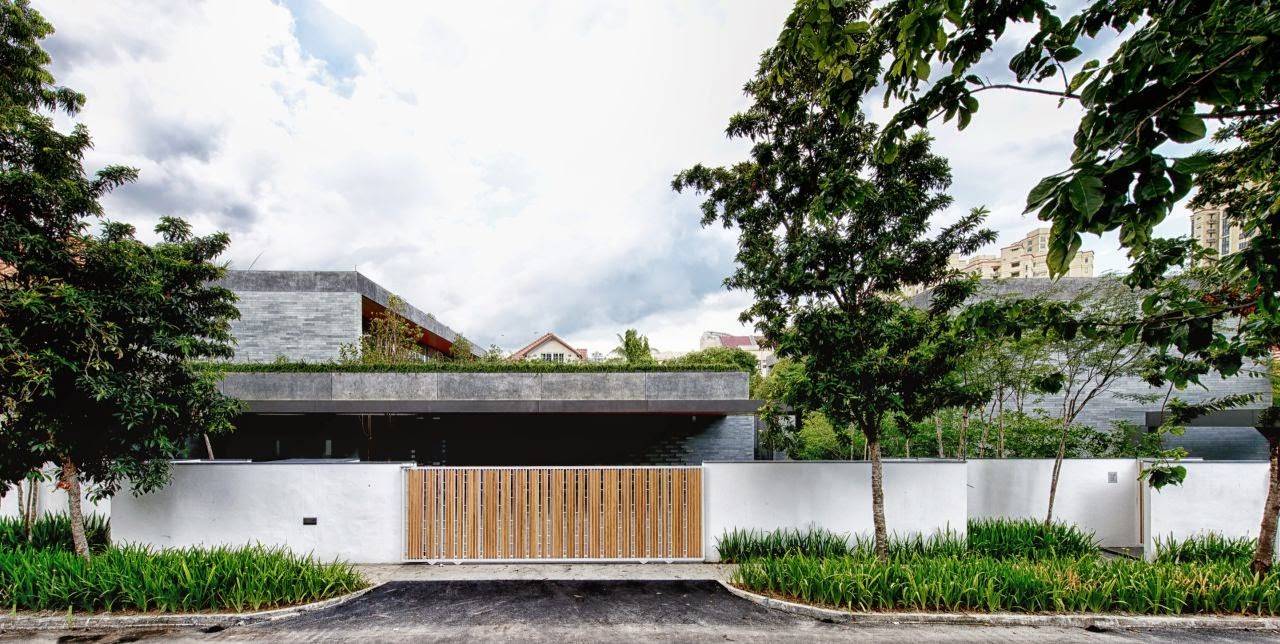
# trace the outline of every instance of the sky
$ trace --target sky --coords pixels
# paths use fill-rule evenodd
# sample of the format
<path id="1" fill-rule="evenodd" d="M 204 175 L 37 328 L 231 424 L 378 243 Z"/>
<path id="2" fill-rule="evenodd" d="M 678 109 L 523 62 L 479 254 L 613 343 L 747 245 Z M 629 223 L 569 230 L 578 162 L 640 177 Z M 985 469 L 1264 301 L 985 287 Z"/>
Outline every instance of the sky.
<path id="1" fill-rule="evenodd" d="M 74 121 L 86 124 L 96 144 L 85 165 L 125 164 L 140 169 L 140 179 L 103 199 L 107 217 L 149 231 L 164 214 L 187 218 L 199 234 L 226 230 L 233 242 L 224 258 L 233 269 L 358 270 L 484 347 L 493 344 L 514 351 L 549 330 L 590 351 L 609 352 L 625 328 L 638 328 L 661 351 L 695 350 L 702 331 L 751 332 L 737 319 L 751 295 L 726 291 L 721 282 L 733 270 L 734 231 L 700 227 L 699 198 L 670 191 L 672 175 L 696 163 L 724 165 L 746 158 L 748 144 L 724 138 L 728 117 L 748 106 L 740 87 L 754 73 L 759 54 L 775 42 L 791 3 L 773 0 L 538 0 L 491 3 L 380 2 L 369 0 L 229 0 L 146 4 L 117 0 L 37 0 L 33 4 L 58 30 L 45 42 L 58 83 L 87 94 L 87 105 Z M 1041 223 L 1021 214 L 1027 192 L 1039 178 L 1064 169 L 1078 112 L 1053 100 L 988 92 L 969 129 L 938 128 L 935 150 L 952 161 L 954 206 L 938 222 L 940 226 L 978 205 L 992 210 L 987 223 L 1007 245 Z M 1085 239 L 1100 272 L 1128 265 L 1113 236 Z M 1176 211 L 1156 232 L 1177 236 L 1189 228 L 1186 211 Z M 878 103 L 866 106 L 873 119 L 885 115 Z"/>

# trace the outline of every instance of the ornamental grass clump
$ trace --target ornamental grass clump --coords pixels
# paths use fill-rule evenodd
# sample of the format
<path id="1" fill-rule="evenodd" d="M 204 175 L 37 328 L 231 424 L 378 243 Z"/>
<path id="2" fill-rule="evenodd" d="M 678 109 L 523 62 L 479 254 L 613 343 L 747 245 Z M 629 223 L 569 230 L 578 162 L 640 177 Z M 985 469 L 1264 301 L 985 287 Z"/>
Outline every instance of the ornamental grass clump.
<path id="1" fill-rule="evenodd" d="M 1229 538 L 1213 533 L 1209 533 L 1179 541 L 1175 540 L 1171 537 L 1167 539 L 1155 538 L 1156 562 L 1163 563 L 1228 563 L 1246 566 L 1253 558 L 1257 545 L 1256 539 L 1244 538 Z"/>
<path id="2" fill-rule="evenodd" d="M 748 590 L 822 606 L 858 611 L 913 610 L 924 611 L 1047 612 L 1096 612 L 1164 615 L 1199 614 L 1280 615 L 1280 570 L 1256 576 L 1244 565 L 1220 563 L 1190 564 L 1151 563 L 1125 560 L 1105 562 L 1095 557 L 1030 560 L 999 560 L 986 557 L 950 558 L 919 557 L 880 562 L 872 558 L 851 556 L 828 558 L 793 555 L 744 561 L 736 570 L 731 582 Z"/>
<path id="3" fill-rule="evenodd" d="M 784 529 L 770 532 L 738 529 L 726 532 L 718 541 L 717 547 L 721 560 L 727 562 L 739 562 L 762 557 L 778 557 L 790 554 L 803 554 L 815 557 L 834 557 L 846 555 L 851 551 L 848 539 L 823 528 L 816 527 L 803 530 L 795 529 Z"/>
<path id="4" fill-rule="evenodd" d="M 204 611 L 255 611 L 331 598 L 367 587 L 367 583 L 349 563 L 322 563 L 309 556 L 301 556 L 284 549 L 259 546 L 201 549 L 193 548 L 158 550 L 133 545 L 108 549 L 87 562 L 70 551 L 22 549 L 0 552 L 0 606 L 14 610 L 76 612 L 125 611 L 191 612 Z"/>
<path id="5" fill-rule="evenodd" d="M 968 543 L 969 554 L 997 559 L 1031 559 L 1075 558 L 1099 555 L 1099 548 L 1093 532 L 1086 532 L 1073 525 L 1054 523 L 1046 526 L 1043 522 L 1032 519 L 971 519 L 968 523 Z"/>
<path id="6" fill-rule="evenodd" d="M 27 528 L 23 520 L 18 517 L 0 517 L 0 552 L 7 552 L 22 548 L 59 550 L 71 552 L 74 548 L 69 517 L 65 514 L 43 515 L 32 523 L 29 540 Z M 109 518 L 99 515 L 84 515 L 83 520 L 87 539 L 91 553 L 101 553 L 109 547 Z"/>

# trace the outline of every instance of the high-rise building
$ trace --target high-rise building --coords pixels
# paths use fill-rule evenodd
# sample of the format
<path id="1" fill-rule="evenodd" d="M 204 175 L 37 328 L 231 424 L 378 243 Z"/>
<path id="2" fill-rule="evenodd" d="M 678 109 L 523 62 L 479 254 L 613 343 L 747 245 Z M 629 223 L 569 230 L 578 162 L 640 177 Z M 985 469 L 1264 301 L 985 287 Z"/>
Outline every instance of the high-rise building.
<path id="1" fill-rule="evenodd" d="M 1023 239 L 1001 248 L 999 255 L 981 255 L 965 258 L 957 254 L 951 256 L 950 265 L 954 269 L 976 274 L 985 279 L 1049 278 L 1047 261 L 1050 228 L 1038 228 L 1028 233 Z M 1092 277 L 1094 268 L 1094 253 L 1090 251 L 1079 251 L 1072 260 L 1064 276 L 1071 277 Z"/>
<path id="2" fill-rule="evenodd" d="M 1214 251 L 1220 256 L 1226 256 L 1246 248 L 1253 234 L 1246 234 L 1240 225 L 1226 217 L 1222 207 L 1209 207 L 1191 212 L 1191 236 L 1203 246 Z"/>

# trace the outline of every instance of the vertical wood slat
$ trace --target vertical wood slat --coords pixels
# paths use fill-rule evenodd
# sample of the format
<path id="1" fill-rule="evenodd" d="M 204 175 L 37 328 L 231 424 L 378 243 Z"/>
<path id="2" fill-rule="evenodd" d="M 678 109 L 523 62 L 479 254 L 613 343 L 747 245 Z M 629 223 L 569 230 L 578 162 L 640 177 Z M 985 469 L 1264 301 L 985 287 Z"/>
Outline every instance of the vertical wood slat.
<path id="1" fill-rule="evenodd" d="M 648 468 L 411 468 L 405 473 L 405 555 L 407 559 L 447 560 L 484 559 L 646 559 L 650 560 L 700 558 L 702 553 L 701 468 L 652 467 Z"/>

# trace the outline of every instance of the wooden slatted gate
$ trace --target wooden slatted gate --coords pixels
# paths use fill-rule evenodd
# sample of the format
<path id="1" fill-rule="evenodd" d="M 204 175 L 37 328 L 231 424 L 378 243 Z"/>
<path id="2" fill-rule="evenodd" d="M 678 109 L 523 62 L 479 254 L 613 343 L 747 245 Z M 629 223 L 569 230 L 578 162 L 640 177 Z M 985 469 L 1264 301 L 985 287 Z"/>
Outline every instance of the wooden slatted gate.
<path id="1" fill-rule="evenodd" d="M 406 469 L 406 561 L 533 561 L 610 560 L 668 561 L 702 560 L 702 504 L 701 467 L 422 467 Z"/>

